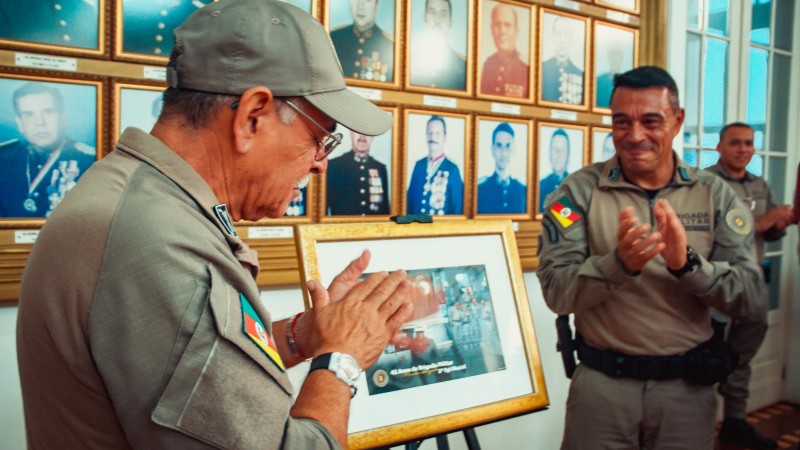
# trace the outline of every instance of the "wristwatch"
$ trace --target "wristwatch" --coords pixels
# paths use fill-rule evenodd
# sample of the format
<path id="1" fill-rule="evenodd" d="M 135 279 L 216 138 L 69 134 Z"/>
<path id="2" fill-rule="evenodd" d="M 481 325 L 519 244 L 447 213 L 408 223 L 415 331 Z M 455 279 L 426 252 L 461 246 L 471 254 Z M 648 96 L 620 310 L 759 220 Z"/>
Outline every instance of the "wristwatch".
<path id="1" fill-rule="evenodd" d="M 312 359 L 309 372 L 310 373 L 318 369 L 326 369 L 331 371 L 342 381 L 350 387 L 351 391 L 351 398 L 354 397 L 357 391 L 357 383 L 362 371 L 357 361 L 350 355 L 338 352 L 326 353 L 317 356 Z"/>
<path id="2" fill-rule="evenodd" d="M 698 256 L 691 246 L 687 246 L 687 258 L 686 262 L 683 267 L 678 269 L 674 270 L 668 267 L 667 266 L 667 270 L 674 276 L 679 279 L 683 277 L 687 273 L 692 273 L 700 266 L 701 262 Z"/>

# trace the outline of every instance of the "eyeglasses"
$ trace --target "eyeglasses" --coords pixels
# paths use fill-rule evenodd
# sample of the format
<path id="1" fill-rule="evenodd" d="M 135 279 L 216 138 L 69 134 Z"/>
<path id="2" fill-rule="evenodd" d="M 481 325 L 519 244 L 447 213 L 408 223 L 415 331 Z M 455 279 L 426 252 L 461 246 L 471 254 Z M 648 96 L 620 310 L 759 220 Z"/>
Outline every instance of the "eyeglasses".
<path id="1" fill-rule="evenodd" d="M 315 157 L 315 161 L 323 161 L 337 146 L 341 144 L 343 136 L 342 133 L 331 133 L 320 124 L 292 102 L 288 100 L 281 100 L 324 132 L 326 136 L 323 141 L 318 141 L 318 153 Z M 321 150 L 322 156 L 318 155 Z"/>

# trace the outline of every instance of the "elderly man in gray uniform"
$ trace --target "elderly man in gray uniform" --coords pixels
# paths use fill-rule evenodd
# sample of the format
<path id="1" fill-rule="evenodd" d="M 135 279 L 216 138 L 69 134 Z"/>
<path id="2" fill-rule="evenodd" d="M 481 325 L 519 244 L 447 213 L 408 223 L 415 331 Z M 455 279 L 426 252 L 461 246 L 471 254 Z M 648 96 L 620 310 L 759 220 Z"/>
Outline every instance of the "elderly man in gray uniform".
<path id="1" fill-rule="evenodd" d="M 410 284 L 404 271 L 375 273 L 359 281 L 370 260 L 368 251 L 349 264 L 326 290 L 317 280 L 307 283 L 314 308 L 274 324 L 257 287 L 258 258 L 237 234 L 232 221 L 281 216 L 312 173 L 324 173 L 327 156 L 342 138 L 332 133 L 337 123 L 366 134 L 381 134 L 391 126 L 391 116 L 347 90 L 334 50 L 322 25 L 299 8 L 273 0 L 225 0 L 204 6 L 176 30 L 162 114 L 150 134 L 129 127 L 113 151 L 94 166 L 48 219 L 31 253 L 22 281 L 17 330 L 18 356 L 29 448 L 136 448 L 159 449 L 234 448 L 301 449 L 346 447 L 350 398 L 355 395 L 361 370 L 375 361 L 397 329 L 411 317 Z M 310 370 L 295 399 L 286 368 L 311 357 Z"/>
<path id="2" fill-rule="evenodd" d="M 706 169 L 723 178 L 750 209 L 755 219 L 755 248 L 758 261 L 764 268 L 765 281 L 769 281 L 769 269 L 764 265 L 764 242 L 778 240 L 784 236 L 786 227 L 791 224 L 792 210 L 791 205 L 779 205 L 775 195 L 764 179 L 753 174 L 746 170 L 754 154 L 754 129 L 745 123 L 737 122 L 726 125 L 720 132 L 720 140 L 717 146 L 720 157 L 718 163 Z M 719 435 L 720 441 L 731 443 L 754 449 L 777 449 L 777 442 L 758 433 L 745 419 L 751 369 L 750 362 L 762 344 L 768 328 L 766 314 L 746 320 L 733 320 L 729 328 L 727 340 L 740 356 L 738 367 L 727 379 L 720 384 L 718 389 L 724 400 L 724 418 Z"/>
<path id="3" fill-rule="evenodd" d="M 737 317 L 764 313 L 760 271 L 752 251 L 752 218 L 732 189 L 717 176 L 687 167 L 670 148 L 673 138 L 679 133 L 684 117 L 674 79 L 661 69 L 647 65 L 617 76 L 611 102 L 613 135 L 618 157 L 585 168 L 569 176 L 549 198 L 545 208 L 538 275 L 547 305 L 558 314 L 575 314 L 576 343 L 580 364 L 572 375 L 562 449 L 631 448 L 664 448 L 713 449 L 716 401 L 712 384 L 722 378 L 732 364 L 712 338 L 711 307 Z"/>

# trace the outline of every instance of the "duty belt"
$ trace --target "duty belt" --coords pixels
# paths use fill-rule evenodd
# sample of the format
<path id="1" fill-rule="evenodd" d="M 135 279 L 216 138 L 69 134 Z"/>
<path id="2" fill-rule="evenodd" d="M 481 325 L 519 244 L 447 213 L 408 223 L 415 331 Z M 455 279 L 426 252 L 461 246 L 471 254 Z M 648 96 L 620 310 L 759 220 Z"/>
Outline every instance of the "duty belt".
<path id="1" fill-rule="evenodd" d="M 576 338 L 578 356 L 580 363 L 612 377 L 622 377 L 640 380 L 665 380 L 683 378 L 687 375 L 687 353 L 667 356 L 636 356 L 623 354 L 612 350 L 603 350 L 595 348 L 585 343 L 582 337 L 578 334 Z"/>

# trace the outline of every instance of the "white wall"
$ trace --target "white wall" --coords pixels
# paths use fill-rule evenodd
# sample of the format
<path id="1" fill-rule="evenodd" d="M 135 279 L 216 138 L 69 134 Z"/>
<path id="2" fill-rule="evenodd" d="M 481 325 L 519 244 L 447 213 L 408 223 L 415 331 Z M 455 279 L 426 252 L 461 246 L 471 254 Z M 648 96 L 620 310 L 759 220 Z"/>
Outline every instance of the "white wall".
<path id="1" fill-rule="evenodd" d="M 524 276 L 545 376 L 545 381 L 551 405 L 549 409 L 476 428 L 478 439 L 483 448 L 505 448 L 522 446 L 526 448 L 555 449 L 560 446 L 568 385 L 561 362 L 560 355 L 556 352 L 555 315 L 548 310 L 541 295 L 540 286 L 534 272 L 527 272 Z M 17 369 L 15 343 L 15 329 L 17 313 L 16 302 L 0 306 L 0 434 L 2 441 L 1 447 L 6 450 L 25 450 L 25 438 L 21 394 Z M 302 309 L 302 294 L 298 287 L 280 289 L 268 289 L 263 292 L 263 298 L 276 319 L 288 316 Z M 453 433 L 448 439 L 453 450 L 467 449 L 463 433 Z M 435 440 L 429 438 L 420 446 L 421 450 L 436 449 Z M 306 369 L 298 366 L 294 371 L 290 370 L 290 376 L 294 379 L 304 375 Z"/>

